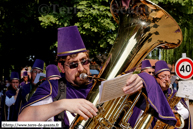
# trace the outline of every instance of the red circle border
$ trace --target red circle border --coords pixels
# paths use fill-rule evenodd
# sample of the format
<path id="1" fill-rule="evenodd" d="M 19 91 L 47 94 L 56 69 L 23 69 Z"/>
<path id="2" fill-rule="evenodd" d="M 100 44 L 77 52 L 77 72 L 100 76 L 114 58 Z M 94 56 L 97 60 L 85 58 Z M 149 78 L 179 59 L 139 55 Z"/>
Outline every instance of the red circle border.
<path id="1" fill-rule="evenodd" d="M 176 65 L 175 69 L 176 73 L 179 77 L 183 79 L 187 79 L 191 78 L 193 74 L 193 69 L 190 74 L 186 76 L 181 75 L 178 69 L 179 69 L 180 64 L 183 62 L 189 62 L 191 66 L 192 69 L 193 67 L 193 61 L 191 59 L 187 58 L 183 58 L 179 60 Z"/>

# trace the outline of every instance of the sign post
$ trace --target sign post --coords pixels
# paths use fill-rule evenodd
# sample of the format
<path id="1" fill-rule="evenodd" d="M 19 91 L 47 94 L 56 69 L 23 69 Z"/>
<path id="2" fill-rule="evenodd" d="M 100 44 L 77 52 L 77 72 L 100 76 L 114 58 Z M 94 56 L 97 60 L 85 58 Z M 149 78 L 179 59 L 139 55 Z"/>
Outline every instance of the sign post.
<path id="1" fill-rule="evenodd" d="M 182 58 L 181 58 L 176 62 L 175 67 L 175 71 L 177 76 L 183 80 L 186 80 L 184 81 L 179 81 L 178 84 L 179 88 L 176 95 L 177 96 L 185 98 L 186 100 L 187 105 L 189 106 L 189 99 L 193 99 L 193 91 L 192 87 L 193 83 L 193 80 L 190 80 L 193 75 L 193 62 L 190 58 L 186 57 L 186 53 L 182 53 Z"/>

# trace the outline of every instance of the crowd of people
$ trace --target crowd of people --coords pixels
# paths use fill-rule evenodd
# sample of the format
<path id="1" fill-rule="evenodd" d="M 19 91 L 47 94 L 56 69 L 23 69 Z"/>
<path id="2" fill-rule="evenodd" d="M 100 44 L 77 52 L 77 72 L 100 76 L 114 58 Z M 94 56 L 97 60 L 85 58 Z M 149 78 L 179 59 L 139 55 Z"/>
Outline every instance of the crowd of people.
<path id="1" fill-rule="evenodd" d="M 79 74 L 84 73 L 91 76 L 89 55 L 84 44 L 77 27 L 75 26 L 58 28 L 58 37 L 57 60 L 58 66 L 51 64 L 46 67 L 46 77 L 42 81 L 35 84 L 34 81 L 38 73 L 43 73 L 44 61 L 36 59 L 32 67 L 31 74 L 31 78 L 29 82 L 25 78 L 25 82 L 19 83 L 19 73 L 12 71 L 10 79 L 10 85 L 6 88 L 5 86 L 6 92 L 3 87 L 1 106 L 2 108 L 1 117 L 2 115 L 1 121 L 62 121 L 62 128 L 68 129 L 75 115 L 78 114 L 86 120 L 95 116 L 97 116 L 98 109 L 89 101 L 85 99 L 92 88 L 94 82 L 93 78 L 81 79 Z M 171 72 L 165 61 L 157 61 L 154 68 L 147 59 L 142 62 L 141 73 L 137 74 L 132 74 L 131 77 L 126 80 L 122 90 L 126 94 L 133 94 L 141 89 L 145 90 L 145 94 L 147 95 L 150 106 L 154 109 L 155 113 L 154 112 L 155 117 L 151 124 L 151 128 L 158 126 L 159 121 L 163 122 L 171 126 L 175 126 L 178 121 L 175 114 L 179 114 L 182 119 L 186 121 L 184 128 L 187 129 L 191 129 L 190 113 L 186 104 L 183 98 L 171 108 L 170 101 L 175 96 L 176 90 L 170 86 Z M 143 102 L 134 108 L 134 111 L 128 122 L 133 127 L 141 115 L 141 113 L 144 109 Z M 61 73 L 59 72 L 58 68 L 60 69 Z M 24 71 L 24 78 L 26 73 Z M 95 70 L 96 74 L 98 74 Z"/>

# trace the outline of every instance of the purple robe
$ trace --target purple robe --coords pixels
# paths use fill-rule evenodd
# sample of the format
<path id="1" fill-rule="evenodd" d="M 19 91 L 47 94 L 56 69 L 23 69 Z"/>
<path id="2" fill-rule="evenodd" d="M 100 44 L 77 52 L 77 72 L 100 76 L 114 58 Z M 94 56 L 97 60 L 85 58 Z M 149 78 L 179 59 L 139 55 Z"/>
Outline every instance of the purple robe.
<path id="1" fill-rule="evenodd" d="M 58 93 L 58 80 L 52 80 L 48 81 L 46 80 L 38 87 L 36 91 L 27 103 L 26 103 L 22 106 L 21 111 L 25 108 L 29 106 L 50 96 L 51 96 L 53 100 L 57 95 Z M 92 83 L 90 83 L 86 86 L 82 88 L 72 86 L 69 82 L 66 81 L 66 98 L 69 99 L 80 98 L 84 98 L 84 100 L 92 87 Z M 65 117 L 64 118 L 65 128 L 69 128 L 69 122 L 66 113 L 64 112 Z"/>
<path id="2" fill-rule="evenodd" d="M 14 110 L 15 114 L 14 118 L 15 116 L 14 120 L 18 121 L 17 120 L 17 118 L 19 113 L 22 106 L 22 104 L 23 106 L 26 102 L 27 104 L 26 95 L 31 92 L 30 91 L 32 88 L 33 84 L 29 82 L 29 83 L 22 86 L 21 87 L 19 91 L 18 95 L 16 99 L 15 106 L 15 112 Z"/>

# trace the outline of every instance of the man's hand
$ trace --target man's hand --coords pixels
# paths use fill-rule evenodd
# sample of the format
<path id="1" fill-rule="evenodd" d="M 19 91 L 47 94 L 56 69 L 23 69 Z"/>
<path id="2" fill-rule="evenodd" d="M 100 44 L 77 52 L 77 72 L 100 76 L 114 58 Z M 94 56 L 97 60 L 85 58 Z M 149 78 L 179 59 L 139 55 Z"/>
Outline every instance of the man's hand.
<path id="1" fill-rule="evenodd" d="M 177 111 L 173 109 L 172 108 L 173 113 L 177 113 Z"/>
<path id="2" fill-rule="evenodd" d="M 143 87 L 143 83 L 142 78 L 137 75 L 138 74 L 134 74 L 129 78 L 127 79 L 126 84 L 123 88 L 123 92 L 127 94 L 131 94 L 136 92 L 142 88 Z"/>
<path id="3" fill-rule="evenodd" d="M 91 119 L 92 117 L 97 115 L 98 110 L 92 103 L 87 100 L 83 99 L 63 99 L 65 108 L 66 110 L 72 112 L 72 113 L 76 113 L 80 115 L 86 120 L 90 117 Z"/>

